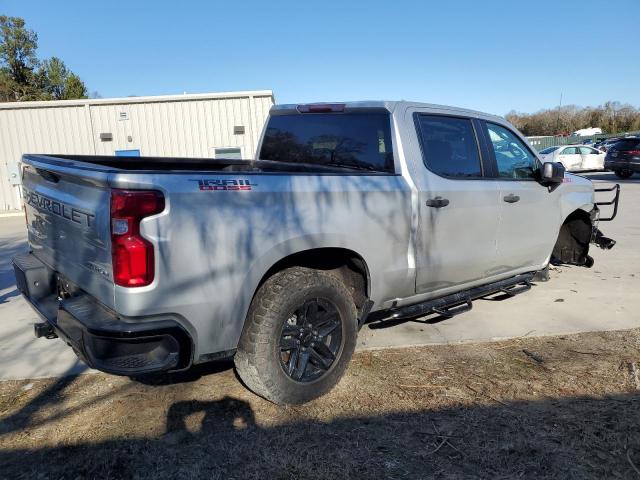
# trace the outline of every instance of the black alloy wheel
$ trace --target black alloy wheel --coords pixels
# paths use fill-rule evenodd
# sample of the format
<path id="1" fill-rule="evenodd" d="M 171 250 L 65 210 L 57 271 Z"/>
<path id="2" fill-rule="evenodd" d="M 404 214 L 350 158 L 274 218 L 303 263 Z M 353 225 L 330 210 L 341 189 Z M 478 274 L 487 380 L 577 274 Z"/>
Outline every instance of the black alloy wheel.
<path id="1" fill-rule="evenodd" d="M 321 298 L 313 298 L 307 300 L 297 308 L 283 325 L 280 338 L 280 360 L 282 368 L 291 379 L 298 382 L 311 382 L 320 378 L 330 370 L 342 347 L 342 320 L 338 309 L 331 301 Z"/>

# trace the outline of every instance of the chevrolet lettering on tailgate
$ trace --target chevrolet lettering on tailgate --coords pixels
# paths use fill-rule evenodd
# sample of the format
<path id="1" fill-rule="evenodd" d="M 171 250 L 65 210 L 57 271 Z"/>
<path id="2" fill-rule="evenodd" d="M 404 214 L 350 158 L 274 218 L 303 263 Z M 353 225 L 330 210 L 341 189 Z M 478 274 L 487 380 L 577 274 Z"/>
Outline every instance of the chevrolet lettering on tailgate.
<path id="1" fill-rule="evenodd" d="M 95 215 L 65 204 L 59 201 L 51 199 L 43 195 L 24 189 L 24 201 L 39 210 L 44 212 L 48 212 L 80 225 L 91 227 L 94 219 Z"/>

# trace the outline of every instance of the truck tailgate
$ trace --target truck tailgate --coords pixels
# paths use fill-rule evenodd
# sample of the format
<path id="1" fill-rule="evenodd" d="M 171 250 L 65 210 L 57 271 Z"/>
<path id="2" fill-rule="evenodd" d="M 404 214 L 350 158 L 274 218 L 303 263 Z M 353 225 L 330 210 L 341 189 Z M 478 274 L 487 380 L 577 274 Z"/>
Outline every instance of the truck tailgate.
<path id="1" fill-rule="evenodd" d="M 29 243 L 34 255 L 60 275 L 65 280 L 91 294 L 107 306 L 112 307 L 114 300 L 114 286 L 112 278 L 110 227 L 109 221 L 110 195 L 106 173 L 86 170 L 68 165 L 39 164 L 37 160 L 26 158 L 23 174 L 23 191 Z"/>

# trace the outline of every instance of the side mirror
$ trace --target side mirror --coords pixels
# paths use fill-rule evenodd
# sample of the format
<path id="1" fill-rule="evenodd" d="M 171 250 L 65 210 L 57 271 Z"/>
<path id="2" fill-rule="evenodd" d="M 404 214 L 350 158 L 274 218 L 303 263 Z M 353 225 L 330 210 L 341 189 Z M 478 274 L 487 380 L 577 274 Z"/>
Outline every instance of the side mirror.
<path id="1" fill-rule="evenodd" d="M 545 162 L 542 167 L 541 176 L 541 183 L 546 186 L 556 185 L 562 183 L 565 175 L 565 170 L 564 166 L 560 163 L 556 162 Z"/>

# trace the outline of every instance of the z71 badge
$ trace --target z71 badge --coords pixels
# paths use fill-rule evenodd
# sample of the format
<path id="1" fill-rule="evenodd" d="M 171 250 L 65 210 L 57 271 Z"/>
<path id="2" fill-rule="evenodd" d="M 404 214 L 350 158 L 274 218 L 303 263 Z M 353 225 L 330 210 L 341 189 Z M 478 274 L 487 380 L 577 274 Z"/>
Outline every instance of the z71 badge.
<path id="1" fill-rule="evenodd" d="M 253 187 L 257 186 L 256 184 L 252 184 L 249 180 L 241 179 L 192 179 L 189 181 L 193 181 L 197 182 L 200 191 L 251 191 Z"/>

